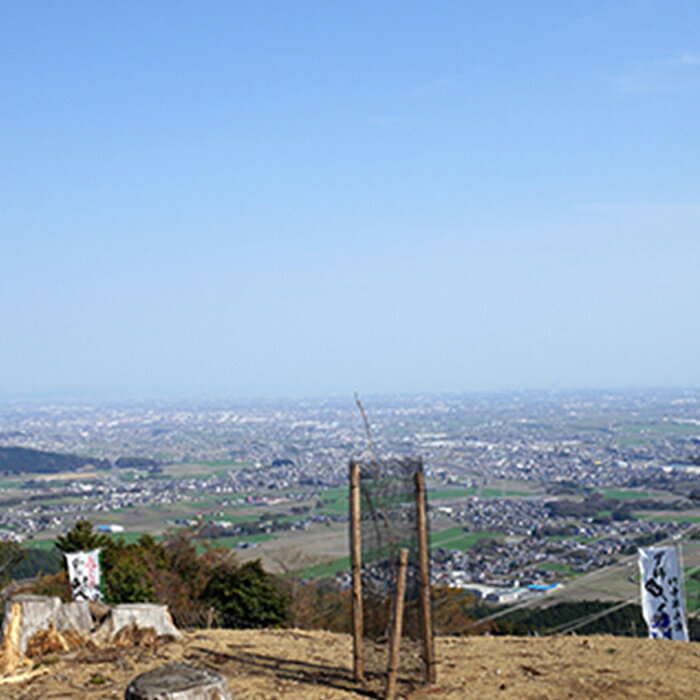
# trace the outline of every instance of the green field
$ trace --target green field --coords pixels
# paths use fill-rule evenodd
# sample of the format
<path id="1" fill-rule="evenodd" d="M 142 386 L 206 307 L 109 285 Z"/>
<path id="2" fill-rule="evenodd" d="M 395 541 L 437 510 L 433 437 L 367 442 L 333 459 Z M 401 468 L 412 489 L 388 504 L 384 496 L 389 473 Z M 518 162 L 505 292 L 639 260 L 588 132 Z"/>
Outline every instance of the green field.
<path id="1" fill-rule="evenodd" d="M 684 578 L 683 585 L 687 608 L 687 612 L 694 612 L 700 608 L 700 582 L 692 578 Z"/>
<path id="2" fill-rule="evenodd" d="M 231 548 L 240 543 L 256 543 L 269 541 L 276 538 L 275 534 L 271 533 L 256 533 L 258 534 L 246 535 L 239 535 L 217 538 L 209 541 L 215 546 L 218 547 Z"/>
<path id="3" fill-rule="evenodd" d="M 329 562 L 315 565 L 305 568 L 299 572 L 302 578 L 327 578 L 350 568 L 350 558 L 348 556 Z"/>
<path id="4" fill-rule="evenodd" d="M 322 502 L 322 506 L 314 512 L 330 515 L 340 515 L 348 513 L 349 505 L 349 500 L 348 489 L 343 487 L 338 487 L 321 492 L 319 500 Z"/>
<path id="5" fill-rule="evenodd" d="M 221 503 L 222 500 L 226 500 L 225 498 L 219 495 L 206 495 L 198 495 L 195 500 L 185 502 L 189 508 L 193 508 L 197 510 L 204 508 L 209 508 L 214 507 Z"/>
<path id="6" fill-rule="evenodd" d="M 247 516 L 240 516 L 230 515 L 224 511 L 224 516 L 209 514 L 202 517 L 205 522 L 214 522 L 223 521 L 236 524 L 257 522 L 259 516 L 255 516 L 251 515 Z"/>
<path id="7" fill-rule="evenodd" d="M 474 496 L 476 492 L 476 488 L 469 488 L 465 489 L 454 489 L 450 490 L 444 489 L 427 489 L 428 501 L 447 500 L 455 500 Z"/>
<path id="8" fill-rule="evenodd" d="M 561 573 L 569 573 L 569 568 L 567 565 L 556 562 L 546 562 L 537 565 L 538 570 L 539 569 Z"/>
<path id="9" fill-rule="evenodd" d="M 662 516 L 658 516 L 642 514 L 636 516 L 640 519 L 651 520 L 657 522 L 683 522 L 696 523 L 700 522 L 700 516 L 685 516 L 681 514 L 674 514 L 676 513 Z"/>
<path id="10" fill-rule="evenodd" d="M 46 551 L 52 551 L 55 547 L 55 538 L 51 538 L 47 539 L 27 539 L 22 544 L 23 548 L 34 549 L 40 549 Z M 141 532 L 130 532 L 116 533 L 101 533 L 113 540 L 122 539 L 128 543 L 136 542 L 145 533 Z M 158 536 L 156 539 L 160 539 Z"/>
<path id="11" fill-rule="evenodd" d="M 348 514 L 348 489 L 343 487 L 339 487 L 320 493 L 320 499 L 324 502 L 320 512 L 328 514 Z M 428 489 L 427 493 L 429 501 L 448 500 L 455 500 L 475 495 L 476 489 L 471 488 L 469 489 L 460 489 L 446 490 L 448 489 L 434 490 Z"/>
<path id="12" fill-rule="evenodd" d="M 239 543 L 261 543 L 276 539 L 276 535 L 269 533 L 258 533 L 251 535 L 241 535 L 202 540 L 198 541 L 196 548 L 199 553 L 207 550 L 216 548 L 231 549 L 236 549 Z"/>
<path id="13" fill-rule="evenodd" d="M 596 488 L 594 491 L 603 495 L 604 499 L 630 500 L 653 499 L 658 499 L 659 497 L 668 494 L 661 494 L 656 492 L 610 489 Z"/>
<path id="14" fill-rule="evenodd" d="M 348 514 L 348 489 L 343 487 L 338 487 L 321 493 L 319 499 L 323 501 L 323 505 L 317 512 L 325 513 L 329 515 Z M 456 500 L 474 496 L 476 492 L 476 488 L 464 488 L 460 489 L 428 489 L 427 495 L 430 502 Z M 512 496 L 521 496 L 526 492 L 510 491 L 501 491 L 497 489 L 484 489 L 485 497 Z"/>
<path id="15" fill-rule="evenodd" d="M 344 514 L 348 512 L 348 489 L 344 487 L 337 487 L 320 493 L 320 498 L 324 503 L 321 512 Z M 477 493 L 477 488 L 456 488 L 452 489 L 440 488 L 434 489 L 428 488 L 427 493 L 429 501 L 456 500 L 472 497 Z M 500 497 L 516 497 L 532 493 L 531 489 L 525 487 L 521 490 L 514 489 L 512 482 L 509 488 L 502 489 L 492 487 L 483 489 L 483 496 L 487 498 Z"/>
<path id="16" fill-rule="evenodd" d="M 0 481 L 0 489 L 16 489 L 21 488 L 23 482 L 19 481 L 14 481 L 8 480 L 10 481 Z"/>
<path id="17" fill-rule="evenodd" d="M 546 562 L 537 565 L 537 568 L 554 572 L 560 574 L 559 579 L 565 579 L 569 581 L 572 579 L 583 576 L 585 574 L 579 571 L 575 571 L 568 565 L 555 562 Z"/>
<path id="18" fill-rule="evenodd" d="M 201 544 L 196 548 L 200 551 L 211 547 L 234 548 L 240 543 L 249 542 L 265 542 L 276 538 L 275 534 L 267 533 L 259 533 L 251 535 L 244 535 L 219 538 L 205 541 L 207 545 Z M 23 547 L 29 549 L 40 549 L 46 551 L 52 551 L 55 547 L 55 539 L 43 539 L 39 540 L 27 540 L 23 543 Z M 137 541 L 144 533 L 140 532 L 126 532 L 122 533 L 103 533 L 113 540 L 122 540 L 129 544 Z M 159 541 L 163 539 L 161 535 L 154 538 Z"/>
<path id="19" fill-rule="evenodd" d="M 64 496 L 56 498 L 45 498 L 38 499 L 32 502 L 32 505 L 40 505 L 44 506 L 59 505 L 74 505 L 84 503 L 84 498 L 77 496 Z"/>
<path id="20" fill-rule="evenodd" d="M 232 459 L 226 459 L 224 460 L 209 460 L 193 462 L 183 462 L 163 465 L 163 472 L 170 476 L 178 478 L 204 478 L 217 473 L 224 474 L 232 470 L 253 466 L 253 463 L 249 461 L 240 461 Z"/>
<path id="21" fill-rule="evenodd" d="M 52 551 L 55 549 L 54 545 L 55 539 L 27 539 L 21 545 L 26 549 L 39 549 L 45 551 Z"/>
<path id="22" fill-rule="evenodd" d="M 232 467 L 234 466 L 240 468 L 245 467 L 249 467 L 253 465 L 253 463 L 249 461 L 240 461 L 233 459 L 226 459 L 222 460 L 206 460 L 196 463 L 199 464 L 211 467 L 223 467 L 225 466 Z"/>
<path id="23" fill-rule="evenodd" d="M 456 526 L 447 529 L 437 533 L 431 533 L 430 538 L 430 544 L 434 547 L 444 547 L 448 549 L 452 549 L 467 550 L 474 546 L 479 540 L 486 539 L 503 539 L 504 535 L 502 533 L 480 532 L 467 532 L 462 527 Z"/>
<path id="24" fill-rule="evenodd" d="M 452 549 L 468 549 L 480 540 L 488 538 L 500 539 L 504 536 L 498 533 L 478 532 L 466 532 L 460 527 L 454 527 L 430 535 L 431 546 L 445 546 Z M 298 573 L 304 578 L 323 578 L 330 577 L 342 571 L 349 569 L 350 565 L 349 556 L 340 558 L 306 567 Z"/>
<path id="25" fill-rule="evenodd" d="M 652 422 L 648 424 L 628 424 L 621 427 L 616 431 L 616 442 L 619 447 L 627 447 L 644 445 L 651 443 L 654 439 L 668 435 L 681 435 L 696 434 L 700 431 L 697 426 L 688 424 L 680 424 L 665 422 Z"/>
<path id="26" fill-rule="evenodd" d="M 121 539 L 130 544 L 131 543 L 135 542 L 145 533 L 141 532 L 137 532 L 127 531 L 129 532 L 117 533 L 105 533 L 112 541 Z"/>
<path id="27" fill-rule="evenodd" d="M 521 491 L 507 490 L 503 489 L 493 488 L 484 488 L 482 494 L 482 498 L 497 498 L 516 497 L 520 497 L 529 492 Z"/>

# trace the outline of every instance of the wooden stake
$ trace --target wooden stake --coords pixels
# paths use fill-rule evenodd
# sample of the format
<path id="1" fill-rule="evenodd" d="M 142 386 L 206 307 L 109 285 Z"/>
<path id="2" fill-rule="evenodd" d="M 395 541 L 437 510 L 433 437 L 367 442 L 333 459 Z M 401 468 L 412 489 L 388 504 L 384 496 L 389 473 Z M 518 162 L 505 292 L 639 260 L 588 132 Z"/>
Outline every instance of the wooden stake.
<path id="1" fill-rule="evenodd" d="M 423 471 L 421 471 L 415 474 L 415 490 L 417 518 L 420 580 L 420 596 L 423 645 L 423 657 L 425 668 L 425 679 L 427 683 L 436 683 L 436 671 L 432 619 L 430 570 L 428 544 L 426 504 L 427 500 Z"/>
<path id="2" fill-rule="evenodd" d="M 363 659 L 363 609 L 361 572 L 360 487 L 360 470 L 359 463 L 351 460 L 350 467 L 350 530 L 352 589 L 352 618 L 353 640 L 353 673 L 355 681 L 362 682 L 364 678 Z"/>
<path id="3" fill-rule="evenodd" d="M 407 566 L 409 551 L 407 548 L 402 548 L 399 553 L 399 559 L 394 607 L 394 616 L 388 667 L 388 674 L 386 691 L 385 700 L 393 700 L 395 695 L 399 661 L 400 642 L 402 630 L 406 577 Z"/>

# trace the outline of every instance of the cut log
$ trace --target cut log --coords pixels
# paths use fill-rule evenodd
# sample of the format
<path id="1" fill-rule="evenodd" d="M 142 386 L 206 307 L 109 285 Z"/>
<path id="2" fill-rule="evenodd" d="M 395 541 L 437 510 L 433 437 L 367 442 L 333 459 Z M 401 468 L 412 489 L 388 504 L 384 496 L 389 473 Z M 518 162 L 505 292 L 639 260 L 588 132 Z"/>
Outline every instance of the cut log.
<path id="1" fill-rule="evenodd" d="M 95 626 L 94 624 L 88 601 L 77 601 L 75 602 L 63 603 L 57 612 L 57 616 L 56 625 L 59 630 L 65 632 L 76 632 L 84 636 L 88 636 Z"/>
<path id="2" fill-rule="evenodd" d="M 30 661 L 20 650 L 21 607 L 19 603 L 10 602 L 6 603 L 3 630 L 2 644 L 0 647 L 0 673 L 8 673 L 14 671 L 19 668 L 30 664 Z"/>
<path id="3" fill-rule="evenodd" d="M 122 630 L 136 629 L 141 630 L 152 629 L 158 638 L 164 637 L 174 639 L 182 639 L 182 634 L 174 625 L 167 606 L 154 604 L 122 604 L 114 607 L 93 637 L 98 644 L 108 644 L 114 642 Z"/>
<path id="4" fill-rule="evenodd" d="M 94 623 L 90 603 L 83 601 L 63 604 L 58 597 L 49 597 L 30 595 L 17 595 L 9 600 L 5 606 L 0 649 L 0 673 L 6 673 L 30 664 L 30 659 L 50 653 L 66 652 L 86 644 L 101 646 L 105 645 L 155 647 L 159 641 L 182 639 L 182 635 L 172 622 L 167 606 L 147 604 L 127 604 L 117 606 L 113 609 L 106 607 L 107 617 L 97 631 L 93 632 Z M 103 614 L 105 608 L 100 608 L 96 613 Z"/>
<path id="5" fill-rule="evenodd" d="M 58 597 L 48 597 L 32 595 L 19 595 L 12 598 L 6 606 L 3 622 L 3 638 L 0 656 L 0 667 L 6 672 L 25 664 L 28 657 L 40 656 L 50 652 L 64 652 L 84 644 L 91 632 L 92 620 L 86 603 L 62 604 Z"/>
<path id="6" fill-rule="evenodd" d="M 16 651 L 23 655 L 26 654 L 30 639 L 38 632 L 57 628 L 59 611 L 62 605 L 61 600 L 57 597 L 48 597 L 33 595 L 19 595 L 12 598 L 6 607 L 3 623 L 3 640 L 8 636 L 8 630 L 11 624 L 18 624 L 18 628 L 14 628 Z"/>
<path id="7" fill-rule="evenodd" d="M 233 700 L 228 690 L 225 678 L 218 674 L 182 663 L 169 663 L 140 675 L 131 680 L 125 691 L 125 700 Z"/>

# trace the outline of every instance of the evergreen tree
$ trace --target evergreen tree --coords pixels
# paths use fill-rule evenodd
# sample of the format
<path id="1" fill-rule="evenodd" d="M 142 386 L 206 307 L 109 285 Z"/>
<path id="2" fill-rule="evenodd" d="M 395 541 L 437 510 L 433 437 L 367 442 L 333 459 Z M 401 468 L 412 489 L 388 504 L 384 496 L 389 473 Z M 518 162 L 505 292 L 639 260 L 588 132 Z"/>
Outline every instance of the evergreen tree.
<path id="1" fill-rule="evenodd" d="M 280 590 L 276 587 L 272 578 L 262 567 L 260 560 L 244 563 L 240 567 L 222 564 L 213 569 L 211 576 L 202 594 L 202 599 L 222 614 L 224 627 L 245 628 L 256 628 L 283 624 L 288 618 L 288 600 Z"/>
<path id="2" fill-rule="evenodd" d="M 23 559 L 25 554 L 20 545 L 14 542 L 4 541 L 0 543 L 0 589 L 10 579 L 12 571 Z"/>
<path id="3" fill-rule="evenodd" d="M 106 602 L 113 605 L 125 603 L 157 602 L 154 587 L 148 569 L 138 551 L 129 551 L 117 558 L 112 566 L 105 574 L 105 598 Z"/>
<path id="4" fill-rule="evenodd" d="M 55 546 L 61 551 L 65 553 L 69 553 L 81 551 L 88 551 L 99 548 L 106 548 L 111 542 L 110 538 L 105 534 L 101 533 L 96 533 L 91 522 L 87 520 L 78 520 L 74 525 L 72 529 L 65 534 L 56 538 Z"/>

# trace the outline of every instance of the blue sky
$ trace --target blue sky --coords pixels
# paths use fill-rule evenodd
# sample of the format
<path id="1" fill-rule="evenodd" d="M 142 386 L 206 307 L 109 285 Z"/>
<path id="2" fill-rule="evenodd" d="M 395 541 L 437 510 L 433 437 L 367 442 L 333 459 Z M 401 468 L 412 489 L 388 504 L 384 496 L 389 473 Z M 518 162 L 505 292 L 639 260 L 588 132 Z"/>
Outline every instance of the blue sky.
<path id="1" fill-rule="evenodd" d="M 695 304 L 700 296 L 700 137 L 700 4 L 676 0 L 353 2 L 37 2 L 0 2 L 0 396 L 185 397 L 490 390 L 700 385 L 700 329 Z"/>

